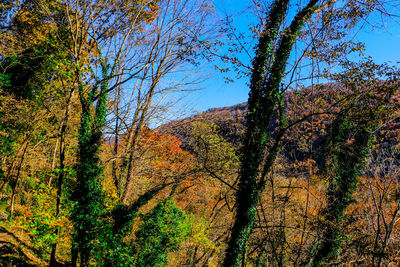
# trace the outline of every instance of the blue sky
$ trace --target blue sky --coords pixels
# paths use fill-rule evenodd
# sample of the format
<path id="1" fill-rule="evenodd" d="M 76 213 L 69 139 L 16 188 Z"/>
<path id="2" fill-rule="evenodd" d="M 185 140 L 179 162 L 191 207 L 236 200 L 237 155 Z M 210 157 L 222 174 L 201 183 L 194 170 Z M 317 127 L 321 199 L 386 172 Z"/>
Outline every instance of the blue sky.
<path id="1" fill-rule="evenodd" d="M 187 113 L 190 109 L 190 113 L 201 112 L 214 107 L 221 107 L 233 105 L 247 101 L 249 89 L 247 85 L 247 78 L 237 79 L 232 83 L 225 83 L 223 75 L 214 71 L 207 80 L 200 85 L 203 89 L 189 94 L 183 102 Z M 390 62 L 395 63 L 400 61 L 400 26 L 398 22 L 388 19 L 385 23 L 384 28 L 376 29 L 367 26 L 361 31 L 354 36 L 356 41 L 364 42 L 366 46 L 366 54 L 371 56 L 377 63 Z M 225 10 L 234 14 L 240 10 L 245 9 L 249 4 L 249 2 L 237 0 L 228 0 L 222 1 L 215 1 L 216 11 L 222 14 Z M 242 17 L 235 17 L 239 30 L 246 30 L 248 24 L 251 19 L 249 16 L 242 15 Z M 375 23 L 382 25 L 375 16 Z M 231 77 L 235 76 L 232 73 Z"/>

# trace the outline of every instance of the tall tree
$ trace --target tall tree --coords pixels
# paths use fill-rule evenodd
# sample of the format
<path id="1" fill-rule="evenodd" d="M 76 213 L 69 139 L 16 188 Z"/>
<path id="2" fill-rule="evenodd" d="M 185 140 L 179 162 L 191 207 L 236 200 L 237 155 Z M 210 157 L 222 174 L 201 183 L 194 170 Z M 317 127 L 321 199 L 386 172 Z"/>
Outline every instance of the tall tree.
<path id="1" fill-rule="evenodd" d="M 315 253 L 312 258 L 312 266 L 324 266 L 331 261 L 338 261 L 343 239 L 343 222 L 345 211 L 350 204 L 354 202 L 353 194 L 357 186 L 359 172 L 364 167 L 366 158 L 377 127 L 397 109 L 393 104 L 393 96 L 398 93 L 398 75 L 396 69 L 385 66 L 376 65 L 369 61 L 352 65 L 353 69 L 339 75 L 343 77 L 342 83 L 352 90 L 350 94 L 342 105 L 342 109 L 331 124 L 327 138 L 327 156 L 325 168 L 329 177 L 329 186 L 327 192 L 327 206 L 323 212 L 323 216 L 326 223 Z"/>
<path id="2" fill-rule="evenodd" d="M 73 189 L 72 200 L 76 203 L 72 213 L 75 230 L 74 242 L 77 246 L 73 251 L 73 264 L 77 263 L 77 257 L 79 253 L 81 265 L 86 266 L 94 249 L 96 234 L 106 226 L 101 223 L 102 218 L 112 213 L 113 226 L 115 237 L 109 240 L 111 247 L 122 245 L 123 236 L 116 233 L 128 234 L 125 228 L 132 220 L 138 209 L 167 185 L 159 186 L 145 193 L 141 198 L 127 206 L 130 189 L 134 185 L 131 180 L 134 173 L 133 158 L 136 143 L 142 129 L 168 93 L 184 84 L 184 79 L 174 84 L 170 82 L 166 87 L 160 87 L 160 80 L 189 61 L 193 63 L 201 48 L 200 45 L 210 29 L 205 18 L 212 12 L 208 3 L 196 4 L 181 0 L 151 1 L 108 1 L 100 3 L 89 1 L 70 1 L 62 1 L 65 6 L 69 32 L 72 45 L 62 47 L 70 53 L 72 63 L 75 67 L 71 74 L 74 80 L 75 90 L 79 94 L 81 110 L 81 124 L 79 132 L 79 154 L 76 170 L 77 182 Z M 137 82 L 139 89 L 132 94 L 138 99 L 133 121 L 128 134 L 128 173 L 126 181 L 113 181 L 123 188 L 120 205 L 115 206 L 113 212 L 100 216 L 105 211 L 102 187 L 102 167 L 99 158 L 99 148 L 102 142 L 102 134 L 106 123 L 108 94 L 124 86 L 134 87 L 133 81 Z M 159 102 L 153 107 L 153 101 L 156 94 L 160 95 Z M 198 22 L 194 27 L 192 17 L 195 17 Z"/>
<path id="3" fill-rule="evenodd" d="M 72 251 L 72 264 L 76 265 L 79 254 L 81 266 L 88 266 L 94 246 L 94 242 L 101 225 L 101 215 L 106 211 L 104 205 L 104 195 L 101 182 L 103 169 L 99 157 L 99 149 L 102 142 L 102 135 L 106 120 L 107 110 L 108 93 L 121 85 L 135 78 L 140 69 L 136 66 L 132 65 L 136 55 L 131 49 L 141 38 L 133 32 L 140 29 L 142 25 L 152 20 L 154 16 L 155 1 L 127 3 L 123 1 L 108 1 L 100 3 L 94 3 L 90 1 L 63 1 L 66 11 L 66 19 L 69 25 L 68 32 L 72 41 L 72 46 L 63 46 L 68 52 L 74 68 L 71 74 L 74 80 L 75 90 L 79 95 L 81 111 L 81 121 L 78 139 L 78 160 L 75 167 L 77 180 L 72 192 L 71 197 L 75 204 L 71 215 L 75 230 Z"/>
<path id="4" fill-rule="evenodd" d="M 268 128 L 275 109 L 280 100 L 280 87 L 289 57 L 294 43 L 301 28 L 305 22 L 317 9 L 318 0 L 311 0 L 294 18 L 290 25 L 283 32 L 282 36 L 280 36 L 282 24 L 287 15 L 289 0 L 276 0 L 272 4 L 265 23 L 266 27 L 259 40 L 253 64 L 248 104 L 247 127 L 243 151 L 237 196 L 237 208 L 235 220 L 225 257 L 224 266 L 238 266 L 254 223 L 256 217 L 258 201 L 266 183 L 266 175 L 272 166 L 280 146 L 280 139 L 283 133 L 279 134 L 273 146 L 269 148 L 267 158 L 263 156 L 268 143 Z M 279 41 L 276 51 L 274 43 Z"/>
<path id="5" fill-rule="evenodd" d="M 256 49 L 251 69 L 250 90 L 248 102 L 247 127 L 245 139 L 242 151 L 241 168 L 239 175 L 239 181 L 236 204 L 237 203 L 236 215 L 223 266 L 238 266 L 245 252 L 246 244 L 253 227 L 257 212 L 257 205 L 266 184 L 267 176 L 271 169 L 281 146 L 281 139 L 285 132 L 291 125 L 287 125 L 285 117 L 285 104 L 283 100 L 283 95 L 286 88 L 283 83 L 288 63 L 294 44 L 299 37 L 304 24 L 315 14 L 325 10 L 322 21 L 321 32 L 328 32 L 327 36 L 332 34 L 331 30 L 324 31 L 324 29 L 332 29 L 333 24 L 337 25 L 344 24 L 343 28 L 355 26 L 360 19 L 373 10 L 369 2 L 356 4 L 352 1 L 344 2 L 311 0 L 300 6 L 298 11 L 292 9 L 291 2 L 287 0 L 275 0 L 268 9 L 266 17 L 261 24 L 262 28 Z M 278 118 L 278 131 L 273 134 L 269 131 L 272 117 Z M 317 43 L 312 37 L 310 43 L 306 44 L 305 50 Z M 346 7 L 352 10 L 349 14 L 345 13 Z M 337 35 L 342 37 L 346 30 Z M 287 19 L 289 24 L 285 26 Z M 318 48 L 318 44 L 313 47 Z"/>

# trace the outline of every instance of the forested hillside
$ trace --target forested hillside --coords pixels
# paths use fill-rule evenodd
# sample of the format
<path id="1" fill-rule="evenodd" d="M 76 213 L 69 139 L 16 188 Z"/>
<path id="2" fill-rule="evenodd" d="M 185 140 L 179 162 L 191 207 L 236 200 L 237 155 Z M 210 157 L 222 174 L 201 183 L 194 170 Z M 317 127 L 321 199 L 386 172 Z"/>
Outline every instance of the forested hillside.
<path id="1" fill-rule="evenodd" d="M 400 71 L 397 63 L 377 63 L 366 53 L 364 44 L 355 41 L 354 34 L 363 31 L 366 24 L 374 29 L 380 25 L 373 19 L 394 20 L 398 17 L 397 3 L 369 0 L 354 1 L 296 0 L 249 1 L 248 8 L 240 13 L 251 12 L 250 21 L 243 27 L 233 27 L 235 16 L 222 12 L 218 1 L 188 0 L 98 0 L 7 0 L 0 2 L 0 266 L 354 266 L 396 266 L 400 264 L 400 146 L 399 108 L 400 102 Z M 216 108 L 153 128 L 180 104 L 176 100 L 189 93 L 209 77 L 201 71 L 217 70 L 231 84 L 238 80 L 246 80 L 249 93 L 248 102 L 229 107 Z"/>
<path id="2" fill-rule="evenodd" d="M 331 122 L 331 109 L 342 96 L 332 96 L 332 91 L 341 94 L 340 91 L 346 89 L 338 84 L 321 84 L 313 86 L 292 90 L 286 94 L 284 100 L 288 108 L 286 116 L 289 123 L 294 123 L 299 118 L 305 118 L 298 126 L 287 132 L 284 138 L 283 155 L 291 160 L 303 160 L 307 157 L 308 151 L 322 151 L 323 141 L 326 136 L 326 132 Z M 184 119 L 172 121 L 157 127 L 157 131 L 178 137 L 182 143 L 181 147 L 186 150 L 192 152 L 193 150 L 193 133 L 197 124 L 203 123 L 212 125 L 215 129 L 215 133 L 225 140 L 237 147 L 241 146 L 243 141 L 246 127 L 247 103 L 243 103 L 232 106 L 217 108 L 212 108 L 206 111 Z M 390 147 L 396 147 L 399 141 L 400 127 L 400 122 L 396 114 L 385 122 L 387 123 L 382 124 L 376 134 L 375 146 Z M 399 95 L 397 92 L 393 97 L 393 108 L 400 104 Z M 278 119 L 274 118 L 275 122 L 270 125 L 269 131 L 272 133 L 277 126 Z M 318 161 L 322 160 L 323 154 L 313 154 L 314 160 Z M 340 103 L 337 103 L 336 111 L 340 110 Z"/>

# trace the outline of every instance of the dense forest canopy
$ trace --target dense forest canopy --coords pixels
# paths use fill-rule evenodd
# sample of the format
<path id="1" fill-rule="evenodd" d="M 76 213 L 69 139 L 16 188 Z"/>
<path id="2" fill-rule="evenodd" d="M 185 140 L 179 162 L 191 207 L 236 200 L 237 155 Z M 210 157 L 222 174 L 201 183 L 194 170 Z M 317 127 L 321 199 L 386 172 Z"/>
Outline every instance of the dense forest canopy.
<path id="1" fill-rule="evenodd" d="M 392 266 L 400 264 L 398 249 L 400 245 L 399 114 L 399 66 L 392 63 L 377 63 L 365 51 L 365 44 L 355 41 L 355 34 L 369 28 L 380 27 L 379 21 L 397 21 L 397 1 L 355 0 L 292 0 L 248 1 L 246 12 L 252 13 L 245 30 L 235 26 L 235 16 L 220 10 L 223 1 L 178 0 L 107 0 L 103 1 L 75 0 L 5 0 L 0 3 L 0 265 L 37 266 L 323 266 L 331 265 Z M 185 119 L 169 122 L 163 120 L 173 108 L 182 91 L 187 94 L 207 79 L 209 68 L 220 72 L 230 85 L 246 78 L 249 94 L 248 102 L 231 107 L 217 108 Z M 155 129 L 155 120 L 165 122 Z"/>

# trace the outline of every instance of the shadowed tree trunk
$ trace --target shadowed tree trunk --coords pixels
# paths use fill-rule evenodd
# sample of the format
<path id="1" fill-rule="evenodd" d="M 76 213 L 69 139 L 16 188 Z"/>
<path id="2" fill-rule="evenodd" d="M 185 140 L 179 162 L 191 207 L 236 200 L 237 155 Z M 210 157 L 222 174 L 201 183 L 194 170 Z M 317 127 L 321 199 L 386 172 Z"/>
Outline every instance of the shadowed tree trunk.
<path id="1" fill-rule="evenodd" d="M 334 150 L 331 159 L 331 166 L 328 168 L 333 170 L 327 194 L 328 200 L 328 205 L 325 210 L 325 219 L 328 224 L 325 229 L 315 255 L 312 266 L 325 266 L 325 261 L 337 259 L 340 251 L 343 237 L 341 227 L 344 216 L 345 209 L 354 201 L 352 197 L 357 185 L 358 181 L 357 175 L 363 166 L 373 134 L 373 125 L 365 128 L 352 125 L 348 120 L 338 118 L 332 124 L 330 138 L 330 144 Z M 351 145 L 347 145 L 347 140 L 351 139 L 353 136 L 354 140 Z"/>

